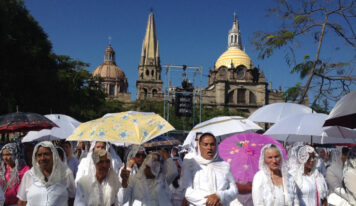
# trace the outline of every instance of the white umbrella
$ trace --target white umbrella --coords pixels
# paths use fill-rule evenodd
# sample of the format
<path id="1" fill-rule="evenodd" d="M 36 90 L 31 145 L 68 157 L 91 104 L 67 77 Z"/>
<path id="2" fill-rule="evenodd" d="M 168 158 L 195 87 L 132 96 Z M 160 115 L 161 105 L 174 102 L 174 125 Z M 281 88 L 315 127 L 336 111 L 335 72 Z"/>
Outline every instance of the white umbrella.
<path id="1" fill-rule="evenodd" d="M 352 129 L 344 127 L 338 126 L 329 126 L 327 127 L 323 127 L 324 132 L 325 132 L 324 136 L 328 136 L 333 137 L 347 139 L 353 139 L 354 142 L 356 142 L 356 129 Z"/>
<path id="2" fill-rule="evenodd" d="M 49 141 L 65 139 L 72 134 L 76 127 L 80 125 L 81 123 L 73 118 L 69 116 L 61 114 L 52 114 L 48 115 L 45 115 L 45 116 L 59 126 L 51 129 L 45 129 L 38 131 L 31 131 L 29 132 L 23 137 L 22 142 L 41 141 L 45 141 L 45 140 Z"/>
<path id="3" fill-rule="evenodd" d="M 339 126 L 346 127 L 351 129 L 355 129 L 356 127 L 356 91 L 352 91 L 339 100 L 331 111 L 326 121 L 325 122 L 324 126 Z"/>
<path id="4" fill-rule="evenodd" d="M 276 123 L 285 118 L 291 116 L 299 114 L 303 114 L 312 113 L 313 111 L 312 109 L 304 105 L 297 104 L 293 103 L 274 103 L 272 104 L 266 105 L 260 108 L 250 115 L 249 120 L 256 122 Z"/>
<path id="5" fill-rule="evenodd" d="M 300 141 L 304 142 L 323 143 L 321 144 L 328 143 L 353 143 L 353 140 L 347 140 L 330 136 L 323 134 L 322 126 L 324 123 L 327 116 L 326 114 L 316 113 L 310 114 L 301 114 L 288 117 L 275 124 L 263 134 L 271 136 L 278 140 L 282 141 L 291 142 L 296 142 Z"/>
<path id="6" fill-rule="evenodd" d="M 184 145 L 192 145 L 194 141 L 196 133 L 199 132 L 206 133 L 204 132 L 209 132 L 213 133 L 216 137 L 218 137 L 219 142 L 223 140 L 224 138 L 233 135 L 231 134 L 246 132 L 254 132 L 262 129 L 261 127 L 249 120 L 239 116 L 223 116 L 221 117 L 216 117 L 198 124 L 190 131 L 183 144 Z"/>

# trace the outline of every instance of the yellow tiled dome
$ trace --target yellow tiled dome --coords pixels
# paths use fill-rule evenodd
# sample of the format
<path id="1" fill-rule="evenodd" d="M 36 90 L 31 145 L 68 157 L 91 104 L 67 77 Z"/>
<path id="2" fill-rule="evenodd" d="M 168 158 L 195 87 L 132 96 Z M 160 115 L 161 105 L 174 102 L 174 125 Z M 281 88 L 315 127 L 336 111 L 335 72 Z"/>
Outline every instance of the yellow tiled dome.
<path id="1" fill-rule="evenodd" d="M 231 47 L 221 55 L 216 62 L 215 67 L 217 69 L 221 67 L 221 66 L 225 66 L 228 68 L 232 67 L 231 66 L 231 63 L 233 63 L 234 67 L 236 67 L 240 65 L 244 65 L 247 69 L 251 69 L 253 65 L 252 66 L 252 62 L 248 55 L 243 51 L 235 47 Z"/>

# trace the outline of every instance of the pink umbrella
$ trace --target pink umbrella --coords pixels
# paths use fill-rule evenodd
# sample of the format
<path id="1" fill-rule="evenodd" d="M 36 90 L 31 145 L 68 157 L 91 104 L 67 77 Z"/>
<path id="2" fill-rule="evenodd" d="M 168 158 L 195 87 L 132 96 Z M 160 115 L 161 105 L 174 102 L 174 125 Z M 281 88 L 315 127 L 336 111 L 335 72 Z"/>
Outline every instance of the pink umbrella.
<path id="1" fill-rule="evenodd" d="M 278 146 L 282 151 L 284 158 L 287 159 L 287 155 L 285 150 L 283 146 L 276 140 L 269 136 L 259 134 L 255 133 L 241 133 L 229 137 L 222 141 L 219 145 L 219 153 L 222 159 L 230 164 L 232 171 L 234 177 L 236 181 L 248 182 L 252 182 L 255 174 L 259 169 L 258 166 L 260 155 L 261 150 L 265 145 L 270 144 L 274 144 Z"/>

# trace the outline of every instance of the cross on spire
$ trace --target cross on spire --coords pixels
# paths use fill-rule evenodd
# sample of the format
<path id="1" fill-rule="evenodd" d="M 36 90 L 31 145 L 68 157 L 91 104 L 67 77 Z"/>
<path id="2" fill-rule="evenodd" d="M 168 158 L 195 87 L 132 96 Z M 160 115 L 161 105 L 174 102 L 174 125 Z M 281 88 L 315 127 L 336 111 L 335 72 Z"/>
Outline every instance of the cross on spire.
<path id="1" fill-rule="evenodd" d="M 108 38 L 109 45 L 111 45 L 112 37 L 110 35 Z"/>
<path id="2" fill-rule="evenodd" d="M 234 12 L 234 21 L 238 20 L 237 19 L 237 15 L 235 11 Z"/>

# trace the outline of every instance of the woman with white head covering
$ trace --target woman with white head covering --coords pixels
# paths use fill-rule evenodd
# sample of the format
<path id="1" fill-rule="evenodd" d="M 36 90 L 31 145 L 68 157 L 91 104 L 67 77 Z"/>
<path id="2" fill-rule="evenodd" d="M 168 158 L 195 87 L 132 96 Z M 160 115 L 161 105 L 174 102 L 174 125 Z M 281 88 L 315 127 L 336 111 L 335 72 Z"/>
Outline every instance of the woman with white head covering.
<path id="1" fill-rule="evenodd" d="M 190 204 L 191 205 L 203 205 L 212 206 L 223 205 L 221 206 L 229 205 L 237 196 L 238 191 L 231 171 L 229 163 L 222 161 L 218 154 L 216 137 L 210 133 L 203 133 L 198 140 L 198 150 L 197 155 L 193 157 L 195 161 L 189 161 L 189 165 L 183 165 L 190 168 L 185 174 L 186 176 L 184 186 L 186 186 L 185 197 Z"/>
<path id="2" fill-rule="evenodd" d="M 19 198 L 18 205 L 20 206 L 24 205 L 33 206 L 31 205 L 40 206 L 63 206 L 72 205 L 75 195 L 75 188 L 73 175 L 71 171 L 67 166 L 63 164 L 59 157 L 57 150 L 51 142 L 46 141 L 38 143 L 35 147 L 32 158 L 33 166 L 29 171 L 25 173 L 20 186 L 17 197 Z"/>
<path id="3" fill-rule="evenodd" d="M 17 196 L 17 192 L 24 174 L 30 169 L 22 158 L 20 158 L 20 152 L 16 143 L 8 143 L 2 148 L 0 152 L 1 156 L 0 173 L 0 182 L 1 188 L 5 193 L 5 205 L 16 205 L 18 200 Z"/>
<path id="4" fill-rule="evenodd" d="M 289 157 L 295 165 L 290 169 L 290 174 L 291 174 L 296 184 L 297 195 L 299 202 L 300 206 L 319 206 L 326 205 L 326 199 L 328 192 L 326 182 L 323 176 L 315 167 L 316 153 L 313 147 L 306 145 L 302 146 L 297 146 L 296 148 L 292 148 L 297 152 L 293 154 L 294 155 Z"/>
<path id="5" fill-rule="evenodd" d="M 282 153 L 279 147 L 273 144 L 268 144 L 262 148 L 260 157 L 259 162 L 259 171 L 255 175 L 253 181 L 252 190 L 252 194 L 253 202 L 255 206 L 277 206 L 294 205 L 298 205 L 298 201 L 295 197 L 296 192 L 294 183 L 288 176 L 288 169 L 286 164 Z"/>
<path id="6" fill-rule="evenodd" d="M 343 186 L 342 185 L 344 161 L 345 163 L 348 151 L 348 148 L 342 148 L 338 147 L 331 152 L 331 164 L 328 168 L 326 174 L 326 179 L 330 193 L 332 193 L 333 192 L 335 188 Z"/>
<path id="7" fill-rule="evenodd" d="M 90 165 L 92 165 L 93 164 L 92 159 L 92 154 L 94 151 L 101 150 L 105 150 L 109 152 L 110 153 L 113 169 L 115 170 L 116 174 L 119 174 L 119 171 L 122 165 L 122 162 L 120 158 L 116 153 L 110 143 L 104 142 L 99 142 L 93 141 L 86 157 L 82 159 L 81 160 L 78 166 L 78 171 L 75 180 L 76 183 L 82 177 L 88 174 L 89 172 Z"/>
<path id="8" fill-rule="evenodd" d="M 92 153 L 92 157 L 93 163 L 90 167 L 89 174 L 80 178 L 77 184 L 77 189 L 75 201 L 74 206 L 111 206 L 115 204 L 116 198 L 117 193 L 120 186 L 117 174 L 115 172 L 112 166 L 110 153 L 105 150 L 98 150 Z"/>
<path id="9" fill-rule="evenodd" d="M 342 186 L 337 188 L 333 191 L 335 193 L 330 194 L 328 198 L 328 204 L 334 206 L 356 206 L 356 186 L 355 182 L 356 178 L 356 146 L 354 146 L 349 152 L 345 163 L 344 170 L 343 182 Z"/>
<path id="10" fill-rule="evenodd" d="M 160 154 L 156 152 L 153 152 L 148 155 L 141 166 L 137 174 L 133 175 L 128 178 L 127 176 L 122 176 L 122 188 L 119 189 L 119 203 L 124 203 L 129 202 L 129 206 L 170 206 L 172 205 L 170 200 L 169 191 L 166 175 L 167 169 L 165 158 Z M 168 157 L 170 155 L 167 153 Z"/>
<path id="11" fill-rule="evenodd" d="M 131 169 L 131 174 L 136 174 L 138 171 L 147 155 L 145 148 L 140 145 L 131 145 L 128 151 L 127 157 L 126 164 L 129 169 Z"/>

